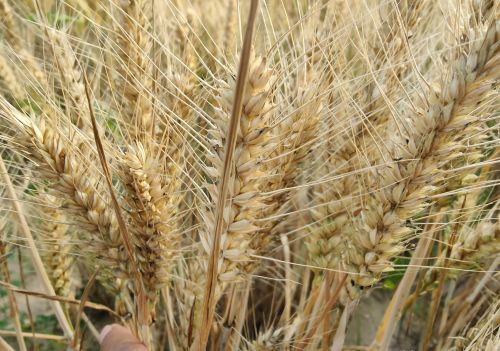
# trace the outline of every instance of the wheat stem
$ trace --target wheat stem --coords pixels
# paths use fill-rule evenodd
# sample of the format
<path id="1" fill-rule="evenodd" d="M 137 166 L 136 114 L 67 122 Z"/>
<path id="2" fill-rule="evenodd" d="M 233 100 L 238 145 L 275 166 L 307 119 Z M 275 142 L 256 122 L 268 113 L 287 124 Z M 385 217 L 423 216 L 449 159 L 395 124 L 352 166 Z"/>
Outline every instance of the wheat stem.
<path id="1" fill-rule="evenodd" d="M 19 309 L 16 298 L 14 294 L 10 289 L 7 293 L 8 295 L 9 303 L 11 312 L 10 317 L 13 321 L 15 330 L 16 330 L 15 334 L 20 351 L 27 351 L 26 345 L 22 333 L 22 328 L 19 316 Z M 9 269 L 7 261 L 7 254 L 5 245 L 4 240 L 0 240 L 0 270 L 6 283 L 10 284 L 11 281 Z M 0 231 L 2 229 L 0 225 Z"/>
<path id="2" fill-rule="evenodd" d="M 5 339 L 0 336 L 0 347 L 3 349 L 1 350 L 8 351 L 16 351 L 4 340 Z"/>
<path id="3" fill-rule="evenodd" d="M 0 157 L 0 173 L 1 173 L 9 195 L 13 209 L 17 217 L 21 231 L 25 237 L 30 251 L 30 256 L 34 267 L 41 280 L 47 294 L 52 295 L 56 295 L 40 256 L 27 221 L 20 203 L 17 198 L 17 196 L 6 168 L 3 157 Z M 51 301 L 52 307 L 62 329 L 63 329 L 65 336 L 69 339 L 73 337 L 73 329 L 70 322 L 67 318 L 61 305 L 58 301 Z"/>

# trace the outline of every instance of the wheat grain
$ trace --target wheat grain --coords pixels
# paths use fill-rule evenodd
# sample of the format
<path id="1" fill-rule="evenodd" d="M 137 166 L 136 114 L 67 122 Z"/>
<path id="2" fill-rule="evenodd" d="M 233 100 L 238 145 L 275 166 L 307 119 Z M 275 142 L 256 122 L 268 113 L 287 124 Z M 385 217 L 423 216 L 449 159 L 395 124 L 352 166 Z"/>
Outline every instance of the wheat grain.
<path id="1" fill-rule="evenodd" d="M 467 226 L 465 226 L 451 248 L 450 259 L 456 261 L 451 264 L 457 268 L 470 266 L 478 263 L 482 260 L 488 259 L 496 254 L 500 251 L 500 225 L 487 220 L 481 222 L 473 229 Z"/>

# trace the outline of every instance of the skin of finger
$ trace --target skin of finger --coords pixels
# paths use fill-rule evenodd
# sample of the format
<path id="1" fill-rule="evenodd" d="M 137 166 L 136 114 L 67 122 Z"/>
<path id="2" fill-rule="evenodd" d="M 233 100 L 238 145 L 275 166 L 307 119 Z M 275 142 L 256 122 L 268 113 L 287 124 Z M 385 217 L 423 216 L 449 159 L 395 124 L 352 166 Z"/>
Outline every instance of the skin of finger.
<path id="1" fill-rule="evenodd" d="M 111 330 L 107 333 L 102 341 L 101 346 L 101 351 L 147 351 L 147 348 L 134 337 L 128 329 L 120 325 L 114 324 L 116 325 L 112 325 Z"/>

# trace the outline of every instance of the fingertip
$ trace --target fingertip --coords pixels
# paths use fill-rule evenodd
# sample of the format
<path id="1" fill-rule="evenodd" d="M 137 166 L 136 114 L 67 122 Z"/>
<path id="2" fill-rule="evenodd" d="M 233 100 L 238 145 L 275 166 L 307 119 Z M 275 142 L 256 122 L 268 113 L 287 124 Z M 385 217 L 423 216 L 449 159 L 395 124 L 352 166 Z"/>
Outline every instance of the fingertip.
<path id="1" fill-rule="evenodd" d="M 113 325 L 106 325 L 101 331 L 100 335 L 99 336 L 99 343 L 102 344 L 105 338 L 110 332 L 113 327 Z"/>

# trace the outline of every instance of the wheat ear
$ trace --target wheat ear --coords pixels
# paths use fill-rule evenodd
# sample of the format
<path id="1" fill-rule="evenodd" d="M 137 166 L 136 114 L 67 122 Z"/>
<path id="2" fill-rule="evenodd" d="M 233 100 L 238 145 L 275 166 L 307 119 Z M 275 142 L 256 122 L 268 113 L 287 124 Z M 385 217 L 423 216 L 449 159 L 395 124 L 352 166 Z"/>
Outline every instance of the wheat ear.
<path id="1" fill-rule="evenodd" d="M 3 89 L 9 93 L 14 99 L 19 100 L 23 99 L 25 93 L 22 85 L 18 81 L 14 71 L 4 55 L 0 55 L 0 82 Z"/>
<path id="2" fill-rule="evenodd" d="M 38 83 L 42 85 L 44 88 L 48 88 L 47 77 L 33 56 L 26 49 L 23 44 L 22 38 L 19 37 L 18 33 L 20 33 L 16 19 L 14 18 L 12 9 L 9 4 L 8 0 L 0 0 L 0 17 L 2 19 L 6 42 L 11 46 L 36 79 Z"/>
<path id="3" fill-rule="evenodd" d="M 236 53 L 237 34 L 238 22 L 237 24 L 238 16 L 238 5 L 237 1 L 233 0 L 227 0 L 226 9 L 227 12 L 226 17 L 226 22 L 223 39 L 223 49 L 226 57 L 231 57 Z"/>
<path id="4" fill-rule="evenodd" d="M 298 57 L 297 72 L 295 67 L 284 67 L 293 76 L 286 79 L 293 79 L 293 89 L 286 95 L 280 96 L 276 106 L 281 113 L 276 115 L 275 125 L 273 129 L 276 147 L 273 151 L 271 160 L 265 162 L 265 169 L 269 174 L 267 188 L 272 194 L 267 200 L 264 215 L 269 221 L 267 231 L 271 232 L 272 236 L 266 234 L 262 236 L 263 242 L 256 242 L 255 247 L 269 247 L 269 240 L 277 234 L 287 222 L 283 215 L 292 208 L 290 201 L 300 190 L 292 188 L 299 184 L 306 158 L 313 148 L 317 139 L 321 112 L 323 108 L 323 97 L 320 92 L 324 89 L 325 76 L 321 74 L 320 66 L 322 62 L 319 47 L 313 37 L 304 49 L 302 56 Z M 302 181 L 308 176 L 304 175 Z"/>
<path id="5" fill-rule="evenodd" d="M 66 107 L 73 123 L 83 130 L 89 131 L 91 125 L 88 121 L 89 111 L 87 103 L 85 99 L 85 87 L 83 81 L 82 71 L 78 60 L 65 33 L 58 32 L 57 30 L 50 28 L 47 32 L 52 45 L 53 55 L 56 60 L 60 75 L 60 79 L 62 84 L 64 97 L 67 100 Z"/>
<path id="6" fill-rule="evenodd" d="M 477 351 L 481 350 L 488 351 L 495 351 L 498 347 L 499 338 L 498 331 L 498 326 L 500 323 L 500 303 L 498 300 L 498 292 L 492 292 L 491 301 L 485 301 L 488 305 L 485 311 L 477 316 L 476 321 L 471 323 L 472 325 L 465 329 L 460 337 L 454 337 L 452 349 L 465 350 L 472 350 Z"/>
<path id="7" fill-rule="evenodd" d="M 180 235 L 176 232 L 177 228 L 173 225 L 176 203 L 175 198 L 177 194 L 169 192 L 171 184 L 165 184 L 165 167 L 159 160 L 151 157 L 151 150 L 147 150 L 139 143 L 128 151 L 122 162 L 121 179 L 127 190 L 126 200 L 130 209 L 130 230 L 138 259 L 138 268 L 142 275 L 149 304 L 150 319 L 154 320 L 154 308 L 160 291 L 170 279 L 170 273 L 179 250 Z"/>
<path id="8" fill-rule="evenodd" d="M 73 259 L 71 256 L 71 243 L 70 245 L 71 236 L 68 230 L 68 226 L 65 222 L 65 217 L 62 213 L 58 199 L 53 196 L 46 194 L 41 194 L 40 199 L 45 206 L 44 209 L 42 229 L 45 235 L 41 239 L 43 243 L 41 256 L 57 295 L 67 297 L 71 295 L 73 281 L 72 277 L 73 269 Z"/>
<path id="9" fill-rule="evenodd" d="M 449 149 L 454 147 L 453 139 L 461 136 L 471 122 L 477 122 L 472 115 L 457 115 L 461 105 L 478 102 L 475 98 L 472 102 L 470 96 L 477 98 L 498 78 L 498 44 L 500 28 L 500 21 L 495 21 L 479 40 L 473 41 L 467 53 L 459 55 L 451 66 L 450 78 L 441 91 L 431 95 L 431 102 L 427 110 L 410 117 L 407 129 L 410 133 L 402 135 L 402 140 L 395 140 L 393 144 L 393 155 L 394 163 L 382 176 L 382 191 L 369 201 L 367 208 L 363 210 L 350 232 L 356 243 L 354 248 L 348 252 L 348 265 L 357 266 L 355 270 L 362 275 L 355 279 L 360 285 L 372 285 L 382 273 L 391 269 L 390 259 L 404 249 L 399 243 L 412 232 L 405 224 L 406 220 L 425 208 L 428 197 L 440 184 L 437 170 L 462 155 L 458 153 L 449 153 Z"/>
<path id="10" fill-rule="evenodd" d="M 179 332 L 177 337 L 178 343 L 182 349 L 190 349 L 194 341 L 194 337 L 201 328 L 201 307 L 204 284 L 206 283 L 206 270 L 203 266 L 204 262 L 200 259 L 203 253 L 203 248 L 195 245 L 192 249 L 192 254 L 188 256 L 182 264 L 179 264 L 178 271 L 179 275 L 184 278 L 177 281 L 174 287 L 176 296 L 178 297 L 178 309 L 179 313 L 178 324 L 178 328 Z"/>
<path id="11" fill-rule="evenodd" d="M 19 138 L 16 145 L 20 150 L 29 154 L 31 159 L 36 162 L 35 170 L 45 179 L 53 182 L 49 189 L 59 198 L 64 199 L 64 209 L 73 218 L 79 227 L 89 233 L 91 239 L 88 243 L 105 272 L 106 278 L 118 278 L 123 279 L 128 277 L 127 255 L 124 251 L 119 231 L 119 227 L 114 213 L 105 197 L 106 192 L 102 189 L 100 176 L 85 166 L 78 156 L 81 149 L 84 154 L 89 154 L 84 143 L 76 139 L 72 142 L 56 130 L 46 125 L 43 120 L 36 122 L 31 120 L 11 107 L 6 101 L 1 101 L 0 112 L 5 119 L 9 121 L 18 128 Z"/>
<path id="12" fill-rule="evenodd" d="M 0 15 L 2 18 L 2 26 L 4 30 L 4 38 L 13 48 L 18 49 L 22 47 L 21 40 L 18 35 L 19 31 L 17 24 L 17 22 L 14 18 L 12 8 L 7 0 L 0 0 Z"/>
<path id="13" fill-rule="evenodd" d="M 498 221 L 494 223 L 489 220 L 483 220 L 473 229 L 468 226 L 464 227 L 451 249 L 450 258 L 454 262 L 450 265 L 457 268 L 464 267 L 466 268 L 478 263 L 486 258 L 490 258 L 500 251 L 500 225 Z"/>
<path id="14" fill-rule="evenodd" d="M 251 47 L 255 21 L 259 2 L 258 0 L 252 0 L 243 45 L 235 88 L 231 114 L 224 147 L 225 151 L 222 167 L 220 169 L 220 184 L 217 193 L 218 197 L 215 210 L 213 230 L 213 236 L 210 241 L 207 274 L 204 297 L 202 306 L 201 329 L 197 338 L 196 345 L 200 351 L 204 349 L 208 341 L 218 298 L 216 293 L 218 284 L 221 246 L 223 245 L 222 236 L 227 227 L 224 224 L 227 211 L 227 198 L 229 190 L 234 184 L 230 184 L 234 170 L 233 160 L 239 129 L 244 129 L 240 122 L 240 118 L 243 111 L 243 101 L 245 97 L 245 86 L 247 82 L 251 51 Z M 256 105 L 247 106 L 247 113 L 251 111 L 250 107 L 256 108 Z M 265 102 L 260 96 L 255 102 Z"/>
<path id="15" fill-rule="evenodd" d="M 149 24 L 147 15 L 149 1 L 143 0 L 129 0 L 127 1 L 113 1 L 113 11 L 118 19 L 116 25 L 116 34 L 114 38 L 117 57 L 113 60 L 119 60 L 114 66 L 118 76 L 117 83 L 118 101 L 124 122 L 130 125 L 130 139 L 145 142 L 146 136 L 152 135 L 152 105 L 150 97 L 152 89 L 152 65 L 150 55 L 152 44 L 151 36 L 148 32 Z"/>
<path id="16" fill-rule="evenodd" d="M 264 198 L 261 194 L 266 184 L 266 174 L 261 164 L 263 159 L 274 147 L 273 139 L 269 132 L 269 112 L 271 107 L 269 103 L 271 70 L 267 68 L 265 60 L 261 58 L 255 58 L 252 52 L 249 61 L 249 77 L 244 89 L 245 93 L 242 103 L 242 113 L 237 133 L 234 157 L 234 167 L 229 184 L 228 195 L 232 202 L 224 209 L 224 219 L 227 230 L 222 235 L 222 255 L 219 262 L 220 268 L 219 279 L 223 281 L 234 281 L 241 274 L 249 271 L 250 265 L 250 244 L 259 228 L 255 223 L 259 210 L 263 205 Z M 223 164 L 224 151 L 220 146 L 224 144 L 224 140 L 227 133 L 227 118 L 234 94 L 234 80 L 220 100 L 222 107 L 216 122 L 220 129 L 213 131 L 214 138 L 213 142 L 216 148 L 210 158 L 214 167 L 206 169 L 216 182 L 209 189 L 211 195 L 212 203 L 216 203 L 219 198 L 217 187 Z M 209 224 L 207 228 L 208 233 L 213 231 L 214 220 L 213 212 L 207 211 L 204 216 Z M 206 251 L 210 246 L 209 237 L 205 233 L 201 237 Z"/>

